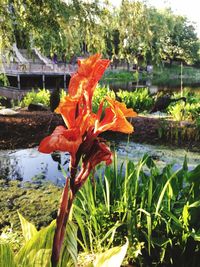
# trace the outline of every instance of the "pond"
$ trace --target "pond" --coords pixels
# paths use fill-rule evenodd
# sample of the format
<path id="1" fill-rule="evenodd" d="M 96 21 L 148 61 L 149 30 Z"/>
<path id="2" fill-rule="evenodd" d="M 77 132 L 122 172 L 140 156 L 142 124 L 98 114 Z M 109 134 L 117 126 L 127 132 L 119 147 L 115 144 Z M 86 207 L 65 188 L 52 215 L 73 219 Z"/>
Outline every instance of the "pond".
<path id="1" fill-rule="evenodd" d="M 39 153 L 36 147 L 31 149 L 25 149 L 10 151 L 12 150 L 4 150 L 0 151 L 0 179 L 9 180 L 19 180 L 25 182 L 27 181 L 38 182 L 49 180 L 55 184 L 61 186 L 65 183 L 65 177 L 60 167 L 60 162 L 66 172 L 68 168 L 69 158 L 69 154 L 65 153 L 59 153 L 51 155 Z M 115 143 L 115 148 L 117 152 L 118 158 L 121 163 L 124 160 L 129 159 L 136 163 L 140 159 L 142 158 L 145 153 L 147 153 L 152 156 L 156 163 L 162 169 L 166 164 L 170 163 L 174 163 L 174 169 L 179 169 L 182 165 L 186 155 L 188 159 L 188 165 L 191 170 L 198 164 L 200 164 L 200 154 L 198 153 L 187 152 L 186 150 L 182 149 L 177 149 L 173 150 L 168 148 L 164 146 L 157 146 L 134 143 L 134 142 L 127 143 L 125 142 Z"/>
<path id="2" fill-rule="evenodd" d="M 148 87 L 151 94 L 154 94 L 160 91 L 172 92 L 176 92 L 180 91 L 181 86 L 180 85 L 180 81 L 178 85 L 174 80 L 174 84 L 172 81 L 170 84 L 162 85 L 158 85 L 150 80 L 144 81 L 140 81 L 138 85 L 137 86 L 136 82 L 130 81 L 110 80 L 105 81 L 105 80 L 100 83 L 105 86 L 110 86 L 108 87 L 116 92 L 120 89 L 124 90 L 131 91 L 136 88 L 139 88 Z M 200 84 L 199 82 L 197 83 L 190 83 L 192 84 L 183 83 L 183 90 L 187 89 L 188 90 L 196 93 L 200 93 Z"/>

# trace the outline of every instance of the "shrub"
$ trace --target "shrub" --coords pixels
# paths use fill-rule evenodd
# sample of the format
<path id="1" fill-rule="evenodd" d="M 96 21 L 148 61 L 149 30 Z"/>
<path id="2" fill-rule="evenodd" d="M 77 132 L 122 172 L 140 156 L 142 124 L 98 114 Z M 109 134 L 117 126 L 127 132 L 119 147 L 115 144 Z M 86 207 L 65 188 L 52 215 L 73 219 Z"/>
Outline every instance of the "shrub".
<path id="1" fill-rule="evenodd" d="M 27 93 L 23 99 L 21 103 L 22 108 L 23 107 L 27 107 L 27 106 L 32 103 L 37 104 L 39 103 L 45 105 L 45 106 L 49 106 L 50 100 L 50 94 L 49 90 L 43 89 L 39 89 L 37 92 L 33 90 L 32 91 Z"/>
<path id="2" fill-rule="evenodd" d="M 136 80 L 132 72 L 128 71 L 107 71 L 104 75 L 103 79 L 104 77 L 105 81 L 107 79 L 111 79 L 124 80 L 128 81 L 126 80 Z"/>
<path id="3" fill-rule="evenodd" d="M 186 104 L 181 101 L 170 105 L 168 109 L 168 113 L 173 117 L 173 119 L 178 121 L 185 120 L 195 120 L 199 117 L 200 111 L 200 96 L 196 93 L 190 91 L 186 89 L 183 92 L 183 96 L 186 97 Z M 174 94 L 173 98 L 177 98 L 181 97 L 181 93 L 180 92 Z"/>

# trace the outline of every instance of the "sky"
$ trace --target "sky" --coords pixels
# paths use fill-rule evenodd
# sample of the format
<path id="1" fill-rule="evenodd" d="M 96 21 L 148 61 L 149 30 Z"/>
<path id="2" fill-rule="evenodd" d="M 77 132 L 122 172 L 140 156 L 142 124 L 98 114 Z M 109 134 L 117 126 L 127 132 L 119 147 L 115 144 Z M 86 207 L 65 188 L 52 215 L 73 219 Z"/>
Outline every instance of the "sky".
<path id="1" fill-rule="evenodd" d="M 175 14 L 182 15 L 186 16 L 190 21 L 195 22 L 195 25 L 194 25 L 199 38 L 200 38 L 200 1 L 198 0 L 146 0 L 146 2 L 150 5 L 160 9 L 168 7 L 172 7 L 171 8 Z M 121 2 L 121 0 L 110 0 L 111 3 L 116 6 L 119 6 Z"/>

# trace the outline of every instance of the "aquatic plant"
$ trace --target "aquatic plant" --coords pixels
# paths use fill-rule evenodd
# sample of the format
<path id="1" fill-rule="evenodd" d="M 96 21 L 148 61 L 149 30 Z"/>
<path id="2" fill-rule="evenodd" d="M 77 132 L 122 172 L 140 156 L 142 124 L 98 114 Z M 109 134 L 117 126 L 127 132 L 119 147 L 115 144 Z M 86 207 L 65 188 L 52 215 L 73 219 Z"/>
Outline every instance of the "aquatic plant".
<path id="1" fill-rule="evenodd" d="M 132 92 L 121 90 L 117 93 L 117 95 L 120 99 L 121 101 L 125 103 L 127 107 L 132 108 L 133 108 L 138 112 L 149 111 L 152 106 L 154 102 L 154 100 L 152 96 L 151 97 L 148 88 L 138 88 Z"/>
<path id="2" fill-rule="evenodd" d="M 127 109 L 125 105 L 107 96 L 101 101 L 97 113 L 93 113 L 92 108 L 92 98 L 97 84 L 102 75 L 109 64 L 109 60 L 101 59 L 101 55 L 97 54 L 84 60 L 78 62 L 79 67 L 77 72 L 71 78 L 68 90 L 69 94 L 61 102 L 56 110 L 57 113 L 61 114 L 65 123 L 67 128 L 60 126 L 56 127 L 53 133 L 42 140 L 39 147 L 39 151 L 45 153 L 50 153 L 57 150 L 62 151 L 66 151 L 70 153 L 70 168 L 69 175 L 66 179 L 66 182 L 61 199 L 60 209 L 57 218 L 51 258 L 52 266 L 57 266 L 59 260 L 67 222 L 69 217 L 73 202 L 77 193 L 86 181 L 90 174 L 100 162 L 104 161 L 108 166 L 112 161 L 112 154 L 104 139 L 100 138 L 99 134 L 108 130 L 117 131 L 128 134 L 133 132 L 133 127 L 126 119 L 126 117 L 133 117 L 137 114 L 131 109 Z M 78 173 L 79 162 L 82 161 L 81 169 Z M 106 101 L 108 107 L 103 108 Z"/>
<path id="3" fill-rule="evenodd" d="M 129 240 L 129 246 L 126 258 L 126 263 L 135 266 L 152 266 L 152 262 L 155 266 L 192 266 L 197 267 L 199 262 L 200 248 L 199 216 L 200 212 L 199 188 L 200 182 L 198 178 L 200 174 L 200 165 L 197 165 L 193 170 L 189 170 L 187 164 L 186 157 L 181 168 L 176 170 L 173 164 L 164 165 L 164 168 L 159 168 L 154 160 L 150 156 L 146 155 L 136 163 L 126 160 L 121 163 L 115 154 L 113 164 L 105 167 L 98 168 L 95 183 L 92 179 L 88 179 L 82 190 L 78 193 L 74 207 L 73 213 L 78 224 L 80 234 L 78 241 L 85 253 L 94 253 L 109 248 L 110 245 L 120 245 L 123 241 L 125 235 Z"/>

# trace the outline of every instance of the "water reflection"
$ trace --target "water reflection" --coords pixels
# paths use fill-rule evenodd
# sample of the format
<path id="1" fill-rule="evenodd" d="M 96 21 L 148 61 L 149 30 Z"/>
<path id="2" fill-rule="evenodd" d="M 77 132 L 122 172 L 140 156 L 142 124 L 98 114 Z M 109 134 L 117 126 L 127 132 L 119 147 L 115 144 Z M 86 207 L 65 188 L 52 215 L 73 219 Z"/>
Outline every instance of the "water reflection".
<path id="1" fill-rule="evenodd" d="M 130 81 L 120 81 L 114 80 L 104 81 L 100 83 L 104 86 L 109 86 L 110 89 L 116 91 L 114 92 L 118 92 L 121 88 L 123 90 L 132 91 L 137 88 L 139 88 L 148 87 L 150 92 L 150 93 L 155 94 L 160 91 L 172 92 L 176 92 L 180 91 L 181 85 L 180 86 L 180 81 L 175 82 L 174 80 L 170 83 L 163 85 L 156 85 L 151 79 L 145 81 L 141 81 L 137 84 L 136 82 Z M 183 82 L 183 90 L 187 89 L 189 91 L 197 93 L 200 93 L 200 84 L 199 82 L 190 84 L 189 85 L 185 82 L 184 84 Z"/>
<path id="2" fill-rule="evenodd" d="M 18 180 L 26 182 L 27 181 L 40 182 L 44 180 L 49 180 L 58 185 L 64 185 L 65 179 L 61 170 L 60 165 L 64 166 L 64 170 L 68 172 L 69 159 L 69 155 L 64 153 L 44 154 L 38 152 L 37 147 L 32 149 L 27 149 L 11 151 L 0 151 L 0 179 L 9 180 Z M 152 156 L 158 166 L 162 169 L 166 164 L 174 164 L 174 168 L 175 170 L 182 167 L 185 155 L 187 156 L 189 169 L 195 168 L 197 164 L 200 164 L 200 154 L 196 153 L 188 152 L 183 149 L 175 149 L 173 150 L 163 146 L 157 146 L 142 144 L 131 142 L 127 144 L 126 142 L 121 142 L 114 145 L 118 155 L 119 162 L 128 159 L 136 163 L 142 158 L 145 153 L 147 153 Z"/>
<path id="3" fill-rule="evenodd" d="M 0 167 L 1 171 L 0 178 L 6 180 L 18 180 L 26 182 L 27 181 L 37 181 L 46 179 L 51 181 L 56 184 L 63 184 L 65 180 L 62 173 L 60 169 L 60 164 L 64 165 L 67 155 L 64 154 L 60 155 L 60 160 L 58 161 L 53 160 L 54 155 L 46 154 L 39 153 L 36 147 L 32 149 L 27 149 L 11 151 L 6 150 L 4 151 L 0 151 Z"/>
<path id="4" fill-rule="evenodd" d="M 134 89 L 132 88 L 135 88 L 137 84 L 135 82 L 131 81 L 115 80 L 111 80 L 107 81 L 104 81 L 99 83 L 103 86 L 109 86 L 110 89 L 116 92 L 120 90 L 120 89 L 130 91 Z"/>

